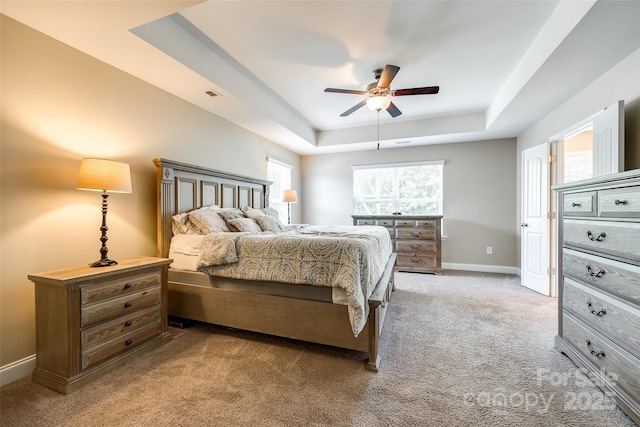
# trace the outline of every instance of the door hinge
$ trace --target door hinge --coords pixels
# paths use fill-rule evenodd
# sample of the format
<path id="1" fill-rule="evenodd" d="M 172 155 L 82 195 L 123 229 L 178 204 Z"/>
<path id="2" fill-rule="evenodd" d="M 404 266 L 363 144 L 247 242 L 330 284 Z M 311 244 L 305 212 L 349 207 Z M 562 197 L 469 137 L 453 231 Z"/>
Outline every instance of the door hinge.
<path id="1" fill-rule="evenodd" d="M 555 155 L 549 155 L 548 158 L 548 163 L 555 163 L 557 160 L 557 156 Z"/>
<path id="2" fill-rule="evenodd" d="M 550 219 L 555 219 L 556 217 L 556 213 L 554 212 L 547 212 L 547 218 Z"/>
<path id="3" fill-rule="evenodd" d="M 556 274 L 556 269 L 554 268 L 549 267 L 548 269 L 547 267 L 547 274 L 551 276 L 552 276 Z"/>

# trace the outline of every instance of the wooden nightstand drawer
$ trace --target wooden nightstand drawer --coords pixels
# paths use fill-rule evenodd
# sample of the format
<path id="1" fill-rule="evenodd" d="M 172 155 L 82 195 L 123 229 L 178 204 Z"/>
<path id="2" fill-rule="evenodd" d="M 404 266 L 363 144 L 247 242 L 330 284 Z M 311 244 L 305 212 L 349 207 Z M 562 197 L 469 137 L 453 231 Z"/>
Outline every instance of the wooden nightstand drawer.
<path id="1" fill-rule="evenodd" d="M 119 296 L 133 293 L 149 287 L 161 285 L 161 278 L 159 272 L 157 272 L 131 277 L 127 277 L 109 282 L 83 286 L 81 288 L 81 302 L 83 305 Z"/>
<path id="2" fill-rule="evenodd" d="M 580 284 L 565 277 L 563 304 L 564 308 L 593 328 L 610 339 L 621 347 L 640 358 L 640 311 L 632 306 L 621 302 L 602 293 Z"/>
<path id="3" fill-rule="evenodd" d="M 161 299 L 161 289 L 159 285 L 139 292 L 102 302 L 81 307 L 81 326 L 84 327 L 106 320 L 121 316 L 159 303 Z"/>
<path id="4" fill-rule="evenodd" d="M 563 200 L 564 216 L 596 216 L 596 201 L 597 191 L 590 191 L 588 192 L 565 194 Z"/>
<path id="5" fill-rule="evenodd" d="M 640 376 L 638 372 L 640 368 L 640 360 L 618 347 L 613 345 L 609 341 L 593 331 L 571 315 L 564 312 L 563 317 L 563 338 L 567 341 L 587 360 L 594 365 L 601 374 L 610 378 L 614 384 L 634 400 L 640 400 Z"/>
<path id="6" fill-rule="evenodd" d="M 118 318 L 108 322 L 101 323 L 93 327 L 86 329 L 81 332 L 81 344 L 83 352 L 103 343 L 136 330 L 161 318 L 161 308 L 159 304 L 151 307 L 134 312 L 129 315 Z"/>
<path id="7" fill-rule="evenodd" d="M 399 253 L 407 252 L 410 253 L 436 253 L 437 247 L 436 242 L 432 240 L 431 241 L 427 240 L 417 241 L 419 240 L 395 240 L 395 251 Z"/>
<path id="8" fill-rule="evenodd" d="M 114 357 L 119 354 L 129 351 L 133 349 L 154 337 L 160 335 L 161 331 L 161 319 L 156 319 L 153 323 L 138 329 L 95 347 L 88 351 L 82 351 L 82 369 L 86 369 L 106 360 Z"/>
<path id="9" fill-rule="evenodd" d="M 603 217 L 640 217 L 640 186 L 612 189 L 600 191 L 598 195 L 598 207 L 599 215 Z"/>

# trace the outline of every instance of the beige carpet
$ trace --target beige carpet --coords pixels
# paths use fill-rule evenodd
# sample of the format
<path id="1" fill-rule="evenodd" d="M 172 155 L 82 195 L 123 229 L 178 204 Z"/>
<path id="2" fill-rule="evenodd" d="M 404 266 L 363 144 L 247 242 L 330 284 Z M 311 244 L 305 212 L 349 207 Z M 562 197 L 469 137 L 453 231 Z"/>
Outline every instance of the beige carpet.
<path id="1" fill-rule="evenodd" d="M 633 422 L 578 370 L 570 360 L 552 348 L 556 328 L 556 300 L 543 297 L 520 286 L 518 277 L 493 274 L 449 272 L 443 276 L 397 273 L 396 288 L 386 321 L 381 344 L 382 366 L 378 374 L 364 370 L 365 354 L 199 324 L 189 329 L 168 344 L 116 370 L 67 397 L 25 379 L 1 388 L 1 426 L 556 426 L 633 426 Z"/>

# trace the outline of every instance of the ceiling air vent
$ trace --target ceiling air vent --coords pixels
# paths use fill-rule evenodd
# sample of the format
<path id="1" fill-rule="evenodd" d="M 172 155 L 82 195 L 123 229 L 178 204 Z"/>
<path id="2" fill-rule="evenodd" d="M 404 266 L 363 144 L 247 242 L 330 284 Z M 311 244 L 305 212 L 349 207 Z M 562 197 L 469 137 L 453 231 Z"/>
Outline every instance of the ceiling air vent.
<path id="1" fill-rule="evenodd" d="M 212 97 L 216 97 L 220 96 L 219 94 L 211 90 L 207 90 L 209 91 L 204 92 L 208 95 Z"/>

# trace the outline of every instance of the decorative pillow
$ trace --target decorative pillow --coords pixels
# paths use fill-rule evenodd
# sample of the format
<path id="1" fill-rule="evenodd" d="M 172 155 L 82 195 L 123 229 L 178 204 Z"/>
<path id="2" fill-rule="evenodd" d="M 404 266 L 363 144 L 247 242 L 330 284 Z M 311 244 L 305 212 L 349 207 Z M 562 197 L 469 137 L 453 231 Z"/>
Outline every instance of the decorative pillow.
<path id="1" fill-rule="evenodd" d="M 218 213 L 220 211 L 213 209 L 199 209 L 188 213 L 189 220 L 200 233 L 205 234 L 209 234 L 215 232 L 229 232 L 230 230 L 224 221 Z"/>
<path id="2" fill-rule="evenodd" d="M 250 218 L 255 218 L 257 216 L 261 215 L 265 216 L 269 216 L 275 219 L 280 222 L 278 213 L 276 209 L 272 207 L 268 207 L 260 209 L 256 209 L 248 206 L 242 208 L 243 213 Z"/>
<path id="3" fill-rule="evenodd" d="M 232 227 L 241 232 L 261 232 L 262 228 L 251 218 L 247 218 L 243 216 L 242 218 L 238 217 L 227 220 L 227 225 L 228 223 L 230 229 Z"/>
<path id="4" fill-rule="evenodd" d="M 268 231 L 275 232 L 283 230 L 282 226 L 278 220 L 270 216 L 266 215 L 261 215 L 254 218 L 255 221 L 263 231 Z"/>
<path id="5" fill-rule="evenodd" d="M 217 212 L 224 221 L 227 221 L 234 218 L 245 218 L 245 216 L 241 210 L 239 209 L 232 209 L 228 210 L 218 210 Z"/>
<path id="6" fill-rule="evenodd" d="M 187 213 L 183 213 L 172 216 L 172 229 L 173 235 L 184 234 L 192 234 L 198 232 L 195 230 L 193 230 L 189 221 Z"/>

